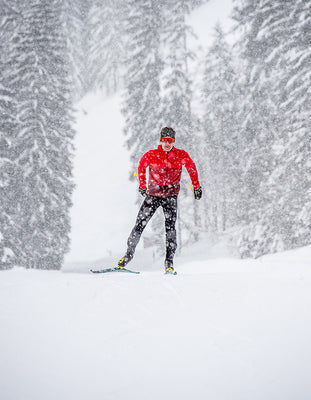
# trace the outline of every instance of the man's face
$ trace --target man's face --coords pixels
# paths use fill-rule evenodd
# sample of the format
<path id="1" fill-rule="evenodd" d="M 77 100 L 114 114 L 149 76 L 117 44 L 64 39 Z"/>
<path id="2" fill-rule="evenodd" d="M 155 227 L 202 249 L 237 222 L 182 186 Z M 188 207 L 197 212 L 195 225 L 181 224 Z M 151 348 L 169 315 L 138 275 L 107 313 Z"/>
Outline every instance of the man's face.
<path id="1" fill-rule="evenodd" d="M 166 152 L 167 152 L 171 151 L 174 145 L 174 139 L 173 139 L 169 137 L 165 138 L 162 138 L 161 141 L 162 150 Z"/>

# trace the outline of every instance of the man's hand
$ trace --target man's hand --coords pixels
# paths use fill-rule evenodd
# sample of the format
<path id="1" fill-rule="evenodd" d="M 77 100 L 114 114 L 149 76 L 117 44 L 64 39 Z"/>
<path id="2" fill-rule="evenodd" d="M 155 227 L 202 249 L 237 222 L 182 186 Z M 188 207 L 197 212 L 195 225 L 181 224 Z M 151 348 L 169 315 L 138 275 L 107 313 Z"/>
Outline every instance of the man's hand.
<path id="1" fill-rule="evenodd" d="M 194 189 L 194 197 L 196 200 L 200 200 L 202 196 L 202 189 L 200 186 L 198 189 Z"/>
<path id="2" fill-rule="evenodd" d="M 139 189 L 138 189 L 140 194 L 144 197 L 148 194 L 146 192 L 147 190 L 148 189 L 143 189 L 139 187 Z"/>

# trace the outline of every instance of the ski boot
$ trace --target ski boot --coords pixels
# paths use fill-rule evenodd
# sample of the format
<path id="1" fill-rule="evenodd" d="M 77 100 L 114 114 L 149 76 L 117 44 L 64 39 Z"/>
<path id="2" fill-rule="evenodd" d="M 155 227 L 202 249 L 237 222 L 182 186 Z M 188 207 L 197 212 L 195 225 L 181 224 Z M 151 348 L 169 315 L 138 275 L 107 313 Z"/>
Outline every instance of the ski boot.
<path id="1" fill-rule="evenodd" d="M 125 255 L 124 257 L 120 259 L 116 268 L 114 269 L 124 269 L 125 267 L 132 258 L 131 256 Z"/>
<path id="2" fill-rule="evenodd" d="M 166 260 L 165 263 L 165 274 L 170 274 L 177 275 L 177 274 L 176 270 L 175 272 L 173 266 L 173 262 L 169 260 Z"/>

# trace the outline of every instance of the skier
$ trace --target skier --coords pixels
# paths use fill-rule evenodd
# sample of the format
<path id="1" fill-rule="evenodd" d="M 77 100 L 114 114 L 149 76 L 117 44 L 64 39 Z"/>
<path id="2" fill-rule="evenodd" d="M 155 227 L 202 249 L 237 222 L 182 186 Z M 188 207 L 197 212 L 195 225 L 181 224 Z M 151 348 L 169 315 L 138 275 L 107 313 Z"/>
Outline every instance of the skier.
<path id="1" fill-rule="evenodd" d="M 151 150 L 144 154 L 139 163 L 138 169 L 139 187 L 139 191 L 145 198 L 138 213 L 135 225 L 127 241 L 127 250 L 125 255 L 118 263 L 117 269 L 123 269 L 133 257 L 137 245 L 140 239 L 142 233 L 147 224 L 159 206 L 163 208 L 165 218 L 166 240 L 166 249 L 165 272 L 174 274 L 173 261 L 174 256 L 177 246 L 177 241 L 175 225 L 177 216 L 177 198 L 180 188 L 180 182 L 182 170 L 182 166 L 185 166 L 190 176 L 194 191 L 194 196 L 197 201 L 202 197 L 202 189 L 199 183 L 197 170 L 195 164 L 186 151 L 174 147 L 175 137 L 175 131 L 169 127 L 165 127 L 161 130 L 160 143 L 157 149 Z M 146 170 L 149 166 L 149 175 L 148 188 L 146 184 Z"/>

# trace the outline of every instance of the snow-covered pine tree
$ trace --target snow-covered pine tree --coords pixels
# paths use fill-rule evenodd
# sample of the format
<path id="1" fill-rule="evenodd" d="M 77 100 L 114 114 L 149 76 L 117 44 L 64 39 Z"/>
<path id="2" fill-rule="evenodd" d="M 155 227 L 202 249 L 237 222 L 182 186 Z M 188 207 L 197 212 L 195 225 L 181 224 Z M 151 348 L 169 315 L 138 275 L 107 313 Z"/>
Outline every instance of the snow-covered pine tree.
<path id="1" fill-rule="evenodd" d="M 14 100 L 14 95 L 10 89 L 3 86 L 2 82 L 0 82 L 0 113 L 1 117 L 0 122 L 0 207 L 1 211 L 0 216 L 0 269 L 8 268 L 12 266 L 14 261 L 14 253 L 13 249 L 16 242 L 16 227 L 14 219 L 16 202 L 15 197 L 17 188 L 15 186 L 15 177 L 16 175 L 14 163 L 14 158 L 12 152 L 12 144 L 14 137 L 16 126 L 13 115 L 15 107 Z M 3 64 L 4 63 L 0 62 L 1 71 L 4 71 Z M 7 53 L 0 52 L 2 55 Z"/>
<path id="2" fill-rule="evenodd" d="M 72 178 L 72 141 L 74 133 L 72 127 L 71 91 L 68 75 L 68 67 L 67 50 L 61 17 L 62 2 L 58 0 L 31 0 L 22 5 L 22 20 L 21 33 L 16 49 L 18 56 L 16 68 L 18 69 L 18 95 L 17 114 L 20 126 L 18 132 L 16 151 L 16 162 L 23 172 L 21 184 L 23 191 L 20 201 L 19 220 L 19 236 L 22 246 L 18 249 L 17 260 L 19 264 L 30 268 L 59 269 L 63 262 L 64 254 L 68 251 L 70 226 L 69 211 L 73 187 Z"/>
<path id="3" fill-rule="evenodd" d="M 180 147 L 188 151 L 198 164 L 199 157 L 198 144 L 199 136 L 197 119 L 192 110 L 192 83 L 190 79 L 189 60 L 194 58 L 194 54 L 189 49 L 187 43 L 189 36 L 193 34 L 190 27 L 186 22 L 186 18 L 190 13 L 193 6 L 192 1 L 184 0 L 177 1 L 172 0 L 165 2 L 163 9 L 162 40 L 163 44 L 162 49 L 162 57 L 165 67 L 161 82 L 162 90 L 161 113 L 162 126 L 171 126 L 176 132 L 176 147 Z M 193 195 L 188 189 L 189 183 L 189 178 L 184 174 L 182 179 L 180 197 L 181 198 L 178 216 L 179 248 L 185 243 L 197 240 L 199 231 L 198 204 L 194 204 Z"/>
<path id="4" fill-rule="evenodd" d="M 270 25 L 266 21 L 261 30 L 265 33 L 259 37 L 261 41 L 275 41 L 274 51 L 270 53 L 267 62 L 268 68 L 273 68 L 278 71 L 279 79 L 273 82 L 273 91 L 277 92 L 282 118 L 282 132 L 275 145 L 276 153 L 276 163 L 277 167 L 271 179 L 270 186 L 276 196 L 273 209 L 281 210 L 281 218 L 277 218 L 278 226 L 278 233 L 281 237 L 284 250 L 311 243 L 311 164 L 310 160 L 311 146 L 310 136 L 311 124 L 311 94 L 310 81 L 311 75 L 310 70 L 311 52 L 310 43 L 311 35 L 310 31 L 311 21 L 310 3 L 302 0 L 294 2 L 285 2 L 277 1 L 272 8 L 268 2 L 264 1 L 265 6 L 269 9 L 272 20 L 278 22 Z M 276 251 L 270 247 L 267 251 Z"/>
<path id="5" fill-rule="evenodd" d="M 249 67 L 249 81 L 252 85 L 251 93 L 256 93 L 252 103 L 259 120 L 265 122 L 262 130 L 267 133 L 263 136 L 257 128 L 257 136 L 264 151 L 256 162 L 262 175 L 260 186 L 261 196 L 252 196 L 261 199 L 261 204 L 253 211 L 248 228 L 244 230 L 240 242 L 242 256 L 259 256 L 263 254 L 303 244 L 310 243 L 310 222 L 308 209 L 310 205 L 310 166 L 309 162 L 310 142 L 309 138 L 310 124 L 310 88 L 307 83 L 310 77 L 309 67 L 310 55 L 309 39 L 307 34 L 310 23 L 310 7 L 304 2 L 278 1 L 272 4 L 267 1 L 258 2 L 244 1 L 237 4 L 235 18 L 244 32 L 241 40 Z M 252 148 L 250 158 L 256 153 Z M 258 104 L 262 105 L 256 111 Z"/>
<path id="6" fill-rule="evenodd" d="M 16 162 L 16 136 L 18 129 L 18 121 L 16 117 L 17 111 L 17 100 L 16 83 L 18 78 L 18 74 L 15 67 L 17 54 L 16 49 L 16 44 L 19 34 L 20 16 L 16 1 L 8 2 L 4 1 L 0 1 L 0 117 L 0 207 L 1 211 L 0 216 L 0 269 L 12 267 L 16 259 L 17 248 L 21 245 L 18 229 L 19 221 L 18 213 L 20 208 L 20 197 L 22 190 L 20 183 L 20 169 Z"/>
<path id="7" fill-rule="evenodd" d="M 89 71 L 91 84 L 93 90 L 102 89 L 108 94 L 114 93 L 119 89 L 122 82 L 123 71 L 125 60 L 125 48 L 124 44 L 125 36 L 123 31 L 124 25 L 123 5 L 124 1 L 120 0 L 107 0 L 104 2 L 100 0 L 93 1 L 89 14 L 88 23 L 90 31 L 89 42 Z"/>
<path id="8" fill-rule="evenodd" d="M 191 142 L 191 133 L 193 123 L 191 105 L 192 95 L 188 64 L 190 58 L 194 56 L 187 47 L 187 37 L 191 30 L 187 25 L 185 20 L 191 9 L 185 0 L 179 1 L 170 0 L 166 3 L 163 30 L 163 57 L 165 64 L 165 68 L 162 83 L 163 89 L 161 107 L 161 117 L 163 126 L 172 126 L 178 133 L 178 141 L 184 145 Z"/>
<path id="9" fill-rule="evenodd" d="M 264 16 L 260 11 L 262 3 L 247 0 L 237 4 L 233 14 L 237 28 L 241 33 L 237 46 L 245 66 L 243 73 L 243 81 L 241 87 L 243 99 L 240 103 L 240 110 L 239 117 L 241 121 L 241 145 L 242 149 L 241 156 L 242 171 L 241 176 L 241 201 L 242 209 L 241 220 L 242 228 L 238 236 L 239 249 L 243 257 L 254 255 L 250 249 L 247 237 L 256 237 L 254 244 L 256 248 L 262 247 L 258 240 L 258 220 L 262 215 L 264 209 L 269 202 L 266 185 L 269 176 L 273 169 L 273 153 L 272 146 L 278 134 L 278 126 L 274 123 L 277 118 L 277 105 L 272 100 L 270 79 L 274 76 L 272 71 L 265 70 L 265 55 L 268 48 L 257 43 L 259 28 Z M 268 19 L 268 14 L 266 10 L 262 11 Z"/>
<path id="10" fill-rule="evenodd" d="M 0 82 L 0 113 L 1 117 L 0 122 L 0 207 L 1 211 L 0 218 L 0 270 L 11 266 L 13 262 L 13 258 L 10 260 L 7 259 L 6 254 L 9 250 L 13 256 L 12 243 L 14 243 L 14 232 L 15 234 L 14 223 L 12 220 L 12 201 L 14 198 L 15 187 L 14 186 L 14 164 L 12 160 L 11 147 L 11 142 L 10 137 L 12 138 L 16 129 L 13 117 L 14 107 L 14 98 L 13 93 Z M 1 71 L 4 71 L 3 64 L 4 63 L 0 62 Z M 0 48 L 2 56 L 4 54 L 2 45 Z M 0 40 L 3 38 L 0 32 Z"/>
<path id="11" fill-rule="evenodd" d="M 18 220 L 17 216 L 18 204 L 18 195 L 21 189 L 18 183 L 18 175 L 19 170 L 15 163 L 14 145 L 17 126 L 14 118 L 14 114 L 16 107 L 14 93 L 8 84 L 7 88 L 0 81 L 0 113 L 1 117 L 0 122 L 0 207 L 1 211 L 0 216 L 0 269 L 12 267 L 15 259 L 15 254 L 14 250 L 18 242 L 17 228 Z M 4 73 L 4 65 L 0 61 L 0 68 Z M 6 52 L 2 54 L 9 54 Z"/>
<path id="12" fill-rule="evenodd" d="M 159 2 L 156 0 L 130 0 L 125 3 L 126 10 L 125 31 L 128 40 L 127 43 L 125 73 L 124 83 L 125 89 L 122 110 L 125 119 L 124 132 L 127 138 L 126 143 L 131 152 L 131 158 L 134 172 L 137 168 L 138 161 L 145 152 L 150 149 L 150 144 L 157 141 L 160 134 L 161 124 L 159 107 L 160 103 L 160 77 L 163 67 L 163 62 L 160 58 L 159 52 L 160 42 L 161 16 Z"/>
<path id="13" fill-rule="evenodd" d="M 90 35 L 87 16 L 90 5 L 90 0 L 83 0 L 83 3 L 79 0 L 64 0 L 62 6 L 62 16 L 64 27 L 64 36 L 67 43 L 67 57 L 69 61 L 69 75 L 71 82 L 73 100 L 78 102 L 88 89 L 89 79 L 89 53 L 88 44 L 85 42 L 89 39 Z"/>
<path id="14" fill-rule="evenodd" d="M 204 134 L 203 144 L 204 152 L 204 175 L 202 182 L 206 189 L 204 202 L 206 207 L 205 214 L 206 224 L 212 232 L 222 232 L 236 224 L 239 220 L 240 204 L 240 183 L 239 178 L 241 173 L 240 158 L 240 122 L 237 118 L 239 101 L 238 77 L 233 53 L 227 42 L 221 26 L 216 24 L 213 44 L 208 48 L 206 56 L 202 90 L 202 103 L 204 111 L 202 122 Z"/>

